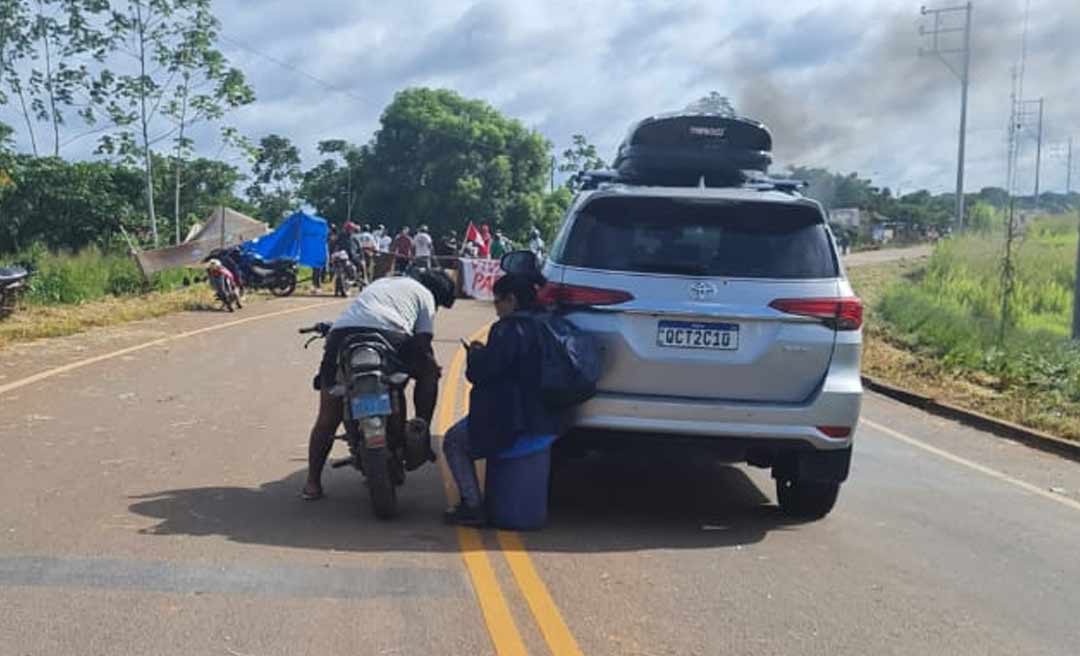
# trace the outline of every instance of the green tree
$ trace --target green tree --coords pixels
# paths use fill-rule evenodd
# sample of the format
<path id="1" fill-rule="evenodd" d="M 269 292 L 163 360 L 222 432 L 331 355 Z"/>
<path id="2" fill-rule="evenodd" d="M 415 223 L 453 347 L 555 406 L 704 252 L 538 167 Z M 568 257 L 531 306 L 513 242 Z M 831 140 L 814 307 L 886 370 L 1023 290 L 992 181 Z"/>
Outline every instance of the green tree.
<path id="1" fill-rule="evenodd" d="M 12 183 L 0 191 L 0 214 L 5 218 L 0 224 L 0 252 L 20 250 L 38 241 L 53 249 L 78 249 L 93 244 L 106 244 L 122 225 L 133 230 L 137 229 L 140 199 L 139 173 L 135 170 L 108 162 L 69 162 L 53 157 L 40 158 L 27 155 L 16 156 L 7 172 Z"/>
<path id="2" fill-rule="evenodd" d="M 369 151 L 367 147 L 359 147 L 342 140 L 328 140 L 318 143 L 319 154 L 340 156 L 342 163 L 329 156 L 312 169 L 304 173 L 300 194 L 306 201 L 315 207 L 320 216 L 339 224 L 358 219 L 358 205 L 367 172 L 366 168 Z"/>
<path id="3" fill-rule="evenodd" d="M 240 73 L 230 67 L 214 46 L 217 24 L 210 11 L 210 0 L 122 0 L 120 9 L 114 9 L 110 24 L 121 51 L 129 55 L 131 65 L 112 78 L 107 109 L 109 117 L 118 130 L 101 138 L 100 152 L 118 155 L 129 161 L 139 160 L 144 170 L 146 202 L 153 242 L 158 243 L 157 213 L 154 198 L 154 148 L 170 138 L 181 157 L 191 145 L 184 132 L 192 123 L 217 118 L 227 108 L 250 102 L 252 96 Z"/>
<path id="4" fill-rule="evenodd" d="M 712 91 L 705 96 L 689 104 L 686 109 L 693 112 L 713 113 L 731 117 L 736 115 L 735 110 L 730 100 L 716 91 Z"/>
<path id="5" fill-rule="evenodd" d="M 247 190 L 248 197 L 259 209 L 259 218 L 275 226 L 291 211 L 296 207 L 298 187 L 302 180 L 301 159 L 298 148 L 287 138 L 276 134 L 272 134 L 260 139 L 252 169 L 253 181 Z"/>
<path id="6" fill-rule="evenodd" d="M 606 168 L 604 160 L 599 157 L 596 147 L 588 141 L 583 134 L 575 134 L 572 138 L 572 147 L 566 149 L 563 153 L 561 162 L 558 167 L 558 171 L 571 174 L 565 183 L 567 188 L 574 192 L 580 189 L 584 181 L 585 175 L 588 171 L 599 170 Z"/>
<path id="7" fill-rule="evenodd" d="M 61 133 L 73 112 L 88 126 L 96 122 L 96 110 L 105 99 L 101 89 L 110 80 L 110 72 L 101 65 L 113 46 L 112 35 L 105 25 L 109 15 L 108 0 L 8 0 L 0 4 L 0 68 L 5 86 L 17 97 L 32 151 L 38 154 L 38 141 L 34 124 L 39 121 L 48 124 L 52 135 L 52 154 L 59 157 L 62 147 L 94 131 L 80 134 L 63 141 Z"/>
<path id="8" fill-rule="evenodd" d="M 163 112 L 171 119 L 177 130 L 174 140 L 174 204 L 173 211 L 177 244 L 181 239 L 181 200 L 184 160 L 190 156 L 194 143 L 188 135 L 191 128 L 201 123 L 221 119 L 227 111 L 253 102 L 255 97 L 242 72 L 229 66 L 227 60 L 215 46 L 219 22 L 210 11 L 209 2 L 195 2 L 190 10 L 186 22 L 180 26 L 179 40 L 172 52 L 167 55 L 168 71 L 180 77 Z M 229 144 L 235 132 L 227 130 L 223 132 L 223 141 Z"/>
<path id="9" fill-rule="evenodd" d="M 529 194 L 542 194 L 549 171 L 549 144 L 541 135 L 524 127 L 520 122 L 504 116 L 483 101 L 467 99 L 451 91 L 416 88 L 399 92 L 381 116 L 381 125 L 371 145 L 367 178 L 361 201 L 365 210 L 399 224 L 427 223 L 435 230 L 459 229 L 469 221 L 500 226 L 511 212 L 517 221 L 523 207 L 536 207 Z"/>

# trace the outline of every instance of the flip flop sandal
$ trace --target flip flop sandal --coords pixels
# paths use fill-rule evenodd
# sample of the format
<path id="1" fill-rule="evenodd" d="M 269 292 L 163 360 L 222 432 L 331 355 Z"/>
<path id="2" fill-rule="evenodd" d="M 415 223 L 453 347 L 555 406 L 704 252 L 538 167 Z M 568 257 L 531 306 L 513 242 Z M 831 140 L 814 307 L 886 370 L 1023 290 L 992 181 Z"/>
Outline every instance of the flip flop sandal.
<path id="1" fill-rule="evenodd" d="M 299 495 L 300 499 L 304 501 L 317 501 L 324 498 L 325 494 L 321 490 L 316 493 L 311 493 L 305 490 L 302 490 Z"/>

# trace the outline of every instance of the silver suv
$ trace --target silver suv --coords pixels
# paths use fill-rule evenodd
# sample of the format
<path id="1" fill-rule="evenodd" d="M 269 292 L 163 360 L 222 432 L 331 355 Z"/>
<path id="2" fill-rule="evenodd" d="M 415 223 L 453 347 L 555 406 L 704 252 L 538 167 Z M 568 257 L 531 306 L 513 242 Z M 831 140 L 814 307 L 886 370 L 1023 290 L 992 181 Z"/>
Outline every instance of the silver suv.
<path id="1" fill-rule="evenodd" d="M 573 324 L 595 336 L 601 344 L 605 364 L 597 396 L 578 408 L 569 419 L 571 437 L 596 445 L 642 436 L 696 438 L 716 448 L 725 460 L 772 468 L 781 509 L 794 516 L 819 519 L 830 511 L 847 476 L 862 397 L 860 370 L 862 307 L 847 281 L 820 204 L 794 193 L 764 186 L 720 188 L 652 187 L 607 183 L 577 196 L 565 219 L 543 270 L 549 281 L 544 299 L 563 306 Z"/>

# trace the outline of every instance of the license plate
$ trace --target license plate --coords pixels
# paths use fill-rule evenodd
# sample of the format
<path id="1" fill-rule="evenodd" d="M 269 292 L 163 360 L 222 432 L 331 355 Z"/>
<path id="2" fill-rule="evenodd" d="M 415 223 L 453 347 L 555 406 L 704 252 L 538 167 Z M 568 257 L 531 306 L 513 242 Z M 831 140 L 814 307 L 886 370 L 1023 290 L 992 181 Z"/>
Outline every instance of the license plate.
<path id="1" fill-rule="evenodd" d="M 391 402 L 389 393 L 365 395 L 355 397 L 351 399 L 351 414 L 354 419 L 376 416 L 385 416 L 391 414 Z"/>
<path id="2" fill-rule="evenodd" d="M 739 343 L 739 325 L 730 323 L 680 322 L 673 321 L 660 321 L 658 327 L 657 344 L 662 347 L 710 350 L 737 350 Z"/>

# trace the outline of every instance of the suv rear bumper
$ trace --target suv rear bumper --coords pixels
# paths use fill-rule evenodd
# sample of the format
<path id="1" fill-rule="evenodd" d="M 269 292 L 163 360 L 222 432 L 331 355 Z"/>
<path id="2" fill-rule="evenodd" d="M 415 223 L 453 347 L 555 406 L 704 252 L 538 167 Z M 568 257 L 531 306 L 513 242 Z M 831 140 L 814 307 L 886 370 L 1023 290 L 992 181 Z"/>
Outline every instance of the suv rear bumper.
<path id="1" fill-rule="evenodd" d="M 861 383 L 848 389 L 830 390 L 828 384 L 807 404 L 781 404 L 743 403 L 671 397 L 601 393 L 575 410 L 568 420 L 568 428 L 593 430 L 704 438 L 737 438 L 750 442 L 761 441 L 763 446 L 771 441 L 800 442 L 819 450 L 835 450 L 851 448 L 861 408 L 862 392 Z M 819 426 L 849 426 L 852 430 L 848 438 L 832 438 L 817 430 Z"/>

